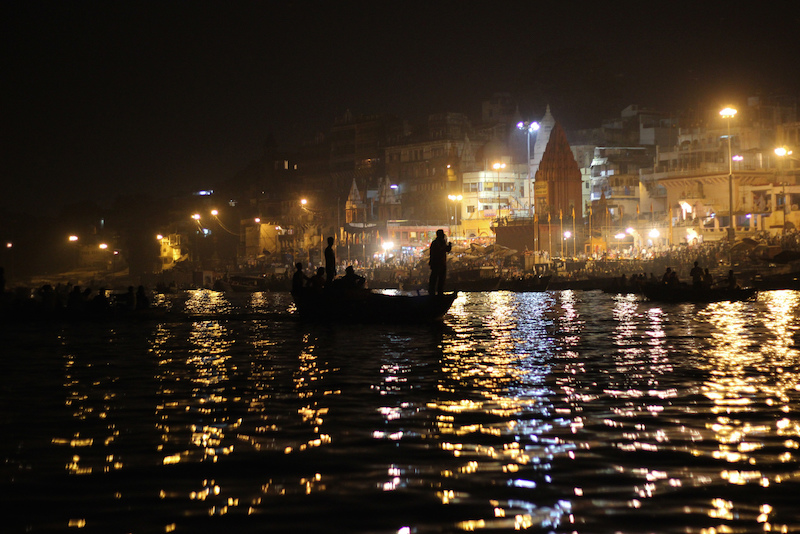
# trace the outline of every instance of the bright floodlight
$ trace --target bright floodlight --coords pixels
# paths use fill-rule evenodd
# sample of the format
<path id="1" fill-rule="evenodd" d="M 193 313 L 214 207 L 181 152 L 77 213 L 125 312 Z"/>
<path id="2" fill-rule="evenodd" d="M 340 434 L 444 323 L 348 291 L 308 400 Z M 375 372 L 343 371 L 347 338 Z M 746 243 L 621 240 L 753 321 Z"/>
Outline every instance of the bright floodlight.
<path id="1" fill-rule="evenodd" d="M 519 130 L 521 130 L 531 132 L 537 131 L 540 127 L 539 123 L 535 122 L 529 123 L 524 122 L 520 122 L 516 125 Z"/>
<path id="2" fill-rule="evenodd" d="M 724 118 L 732 118 L 737 114 L 737 110 L 733 108 L 727 107 L 720 111 L 720 115 Z"/>
<path id="3" fill-rule="evenodd" d="M 13 243 L 11 242 L 7 242 L 6 244 L 6 248 L 11 249 L 9 248 L 13 248 Z"/>
<path id="4" fill-rule="evenodd" d="M 210 211 L 211 215 L 216 217 L 218 214 L 218 210 L 214 209 Z"/>
<path id="5" fill-rule="evenodd" d="M 657 238 L 660 236 L 660 232 L 656 229 L 652 229 L 649 233 L 649 237 L 653 238 Z"/>
<path id="6" fill-rule="evenodd" d="M 496 170 L 504 169 L 506 166 L 506 164 L 504 163 L 494 163 L 492 167 Z"/>
<path id="7" fill-rule="evenodd" d="M 199 213 L 196 213 L 192 215 L 192 219 L 196 220 L 200 220 L 201 217 Z"/>
<path id="8" fill-rule="evenodd" d="M 108 247 L 108 245 L 104 243 L 100 243 L 102 244 L 99 244 L 99 248 L 103 250 L 106 250 Z"/>
<path id="9" fill-rule="evenodd" d="M 161 234 L 157 234 L 156 239 L 159 241 L 163 240 L 164 236 Z"/>
<path id="10" fill-rule="evenodd" d="M 565 233 L 564 231 L 564 237 L 565 239 L 569 239 L 572 235 L 570 231 L 566 231 Z"/>
<path id="11" fill-rule="evenodd" d="M 78 236 L 76 235 L 70 235 L 68 238 L 69 241 L 71 242 L 75 242 L 79 240 Z"/>
<path id="12" fill-rule="evenodd" d="M 301 204 L 302 205 L 306 205 L 308 201 L 306 200 L 308 199 L 303 198 L 303 200 L 302 198 L 300 202 Z"/>
<path id="13" fill-rule="evenodd" d="M 790 149 L 789 151 L 786 147 L 779 147 L 774 150 L 774 151 L 777 156 L 784 157 L 793 153 Z"/>
<path id="14" fill-rule="evenodd" d="M 631 235 L 635 232 L 634 228 L 630 227 L 626 229 L 626 233 Z"/>
<path id="15" fill-rule="evenodd" d="M 615 237 L 616 239 L 621 240 L 625 238 L 626 236 L 627 235 L 623 233 L 619 233 L 615 235 Z"/>
<path id="16" fill-rule="evenodd" d="M 387 242 L 383 242 L 381 246 L 386 252 L 394 247 L 394 243 L 390 241 L 385 241 Z"/>
<path id="17" fill-rule="evenodd" d="M 254 220 L 255 223 L 260 223 L 261 221 L 261 219 L 257 217 Z"/>

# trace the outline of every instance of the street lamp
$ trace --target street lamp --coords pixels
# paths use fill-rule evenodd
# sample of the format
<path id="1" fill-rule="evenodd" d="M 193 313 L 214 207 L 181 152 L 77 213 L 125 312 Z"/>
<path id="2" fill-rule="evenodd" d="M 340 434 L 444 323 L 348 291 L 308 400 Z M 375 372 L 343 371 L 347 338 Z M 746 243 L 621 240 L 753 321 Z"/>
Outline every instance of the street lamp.
<path id="1" fill-rule="evenodd" d="M 529 215 L 532 216 L 533 208 L 533 200 L 532 181 L 530 159 L 530 139 L 531 133 L 539 130 L 540 126 L 538 122 L 520 122 L 516 125 L 518 129 L 526 132 L 527 140 L 527 167 L 528 169 L 527 178 L 529 189 Z"/>
<path id="2" fill-rule="evenodd" d="M 735 241 L 735 228 L 733 210 L 733 183 L 732 168 L 733 158 L 731 144 L 731 121 L 735 116 L 738 110 L 728 107 L 720 111 L 721 117 L 727 119 L 727 139 L 728 149 L 729 171 L 728 181 L 729 189 L 729 215 L 730 219 L 729 244 L 731 248 Z M 732 251 L 729 255 L 729 259 L 732 266 Z"/>
<path id="3" fill-rule="evenodd" d="M 464 197 L 461 195 L 448 195 L 448 199 L 454 202 L 454 214 L 456 230 L 456 235 L 460 234 L 459 227 L 459 219 L 458 217 L 460 209 L 460 203 Z"/>

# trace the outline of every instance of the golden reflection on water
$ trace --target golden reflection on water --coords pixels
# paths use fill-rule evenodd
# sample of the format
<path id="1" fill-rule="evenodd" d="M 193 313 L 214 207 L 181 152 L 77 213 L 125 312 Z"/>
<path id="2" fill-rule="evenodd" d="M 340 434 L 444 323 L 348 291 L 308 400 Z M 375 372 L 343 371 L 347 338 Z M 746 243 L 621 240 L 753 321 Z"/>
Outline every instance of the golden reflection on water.
<path id="1" fill-rule="evenodd" d="M 800 423 L 796 414 L 800 361 L 797 344 L 799 293 L 767 292 L 756 303 L 719 303 L 706 306 L 655 306 L 631 296 L 590 297 L 607 316 L 597 314 L 583 293 L 568 291 L 524 295 L 505 292 L 459 296 L 441 332 L 414 331 L 400 335 L 376 329 L 369 335 L 383 339 L 369 359 L 343 372 L 345 358 L 333 361 L 331 347 L 354 344 L 325 329 L 297 328 L 290 340 L 258 333 L 263 323 L 239 319 L 236 327 L 224 317 L 235 307 L 222 292 L 191 292 L 186 304 L 193 320 L 177 325 L 155 324 L 150 347 L 159 364 L 156 372 L 158 447 L 163 464 L 215 462 L 244 449 L 302 461 L 317 447 L 340 453 L 351 430 L 336 419 L 343 387 L 367 390 L 342 401 L 368 403 L 370 392 L 381 399 L 368 405 L 379 424 L 364 431 L 373 441 L 391 441 L 402 452 L 371 471 L 381 492 L 421 486 L 444 505 L 476 503 L 470 490 L 487 481 L 516 493 L 519 498 L 492 498 L 491 516 L 457 523 L 462 530 L 541 528 L 563 530 L 606 505 L 614 513 L 647 508 L 648 504 L 692 487 L 710 486 L 709 495 L 684 514 L 705 514 L 720 532 L 738 518 L 752 518 L 765 530 L 788 530 L 776 520 L 772 502 L 734 500 L 713 492 L 720 484 L 757 489 L 796 481 Z M 52 439 L 54 445 L 75 449 L 65 469 L 76 476 L 123 468 L 122 458 L 106 450 L 96 459 L 99 442 L 114 443 L 119 433 L 112 418 L 119 373 L 87 381 L 83 361 L 73 350 L 64 350 L 66 403 L 79 426 Z M 327 491 L 340 481 L 324 475 L 326 466 L 307 464 L 287 476 L 264 474 L 255 498 L 242 499 L 218 477 L 193 479 L 191 488 L 162 492 L 162 499 L 181 497 L 200 502 L 209 515 L 222 515 L 241 505 L 252 513 L 264 512 L 263 499 Z M 411 347 L 425 335 L 437 340 L 439 350 L 430 360 L 416 360 Z M 415 464 L 414 456 L 427 446 L 448 459 L 441 464 Z M 269 293 L 248 295 L 248 309 L 272 309 Z M 535 496 L 556 484 L 560 497 L 542 505 Z M 84 432 L 87 421 L 103 431 Z M 675 382 L 675 369 L 680 368 L 683 382 Z"/>
<path id="2" fill-rule="evenodd" d="M 542 421 L 541 414 L 550 408 L 543 403 L 547 366 L 541 356 L 557 351 L 550 314 L 560 316 L 559 328 L 579 334 L 580 322 L 572 292 L 565 292 L 558 301 L 545 294 L 521 296 L 511 292 L 493 292 L 476 296 L 460 296 L 451 310 L 453 333 L 443 346 L 442 371 L 445 377 L 440 383 L 441 398 L 427 405 L 428 409 L 438 413 L 436 418 L 441 450 L 452 455 L 458 465 L 441 471 L 442 480 L 452 480 L 452 487 L 446 484 L 436 493 L 443 505 L 461 502 L 469 495 L 458 490 L 459 480 L 475 478 L 507 479 L 512 487 L 534 489 L 543 481 L 549 481 L 549 463 L 563 445 L 545 438 L 550 425 Z M 540 506 L 519 500 L 509 501 L 493 500 L 494 518 L 459 523 L 458 528 L 468 531 L 487 529 L 526 529 L 532 526 L 554 527 L 570 517 L 571 502 L 562 499 L 552 506 Z M 482 314 L 475 313 L 473 300 L 480 300 Z"/>
<path id="3" fill-rule="evenodd" d="M 718 447 L 709 453 L 712 458 L 730 464 L 720 470 L 719 477 L 733 485 L 752 485 L 764 487 L 797 480 L 800 472 L 789 474 L 775 469 L 775 465 L 796 461 L 800 420 L 792 409 L 792 402 L 796 401 L 800 378 L 800 356 L 794 342 L 798 327 L 794 312 L 800 302 L 797 291 L 771 291 L 761 295 L 760 299 L 764 306 L 757 313 L 749 303 L 721 303 L 710 305 L 698 312 L 698 318 L 710 326 L 710 341 L 698 355 L 699 367 L 707 372 L 707 378 L 702 385 L 702 393 L 713 403 L 709 412 L 716 417 L 705 425 Z M 709 517 L 728 519 L 749 513 L 748 505 L 715 498 Z M 787 526 L 770 523 L 770 504 L 763 504 L 757 521 L 764 524 L 764 530 L 786 531 Z M 694 453 L 699 456 L 707 454 L 703 449 L 695 449 Z M 775 413 L 778 417 L 763 417 L 765 411 Z M 752 341 L 754 331 L 759 343 Z"/>

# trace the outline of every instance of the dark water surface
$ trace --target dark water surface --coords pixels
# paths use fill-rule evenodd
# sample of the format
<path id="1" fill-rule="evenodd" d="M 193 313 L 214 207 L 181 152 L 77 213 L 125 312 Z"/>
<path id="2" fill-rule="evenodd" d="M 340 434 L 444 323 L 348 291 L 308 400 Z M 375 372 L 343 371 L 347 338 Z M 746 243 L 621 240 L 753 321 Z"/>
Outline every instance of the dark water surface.
<path id="1" fill-rule="evenodd" d="M 633 297 L 569 291 L 521 294 L 498 292 L 460 295 L 443 326 L 308 325 L 296 321 L 288 294 L 233 295 L 198 291 L 159 304 L 210 315 L 193 319 L 95 323 L 29 323 L 0 326 L 0 431 L 2 532 L 349 532 L 408 533 L 529 530 L 535 532 L 800 532 L 800 371 L 798 291 L 764 292 L 756 302 L 658 306 Z"/>

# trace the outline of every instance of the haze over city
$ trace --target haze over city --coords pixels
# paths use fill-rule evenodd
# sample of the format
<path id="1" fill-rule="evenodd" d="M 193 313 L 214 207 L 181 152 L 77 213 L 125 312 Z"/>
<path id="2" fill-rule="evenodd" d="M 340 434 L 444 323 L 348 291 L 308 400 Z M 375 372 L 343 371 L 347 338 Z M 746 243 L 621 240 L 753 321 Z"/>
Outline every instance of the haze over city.
<path id="1" fill-rule="evenodd" d="M 10 2 L 2 6 L 4 55 L 3 209 L 40 213 L 56 212 L 64 204 L 87 200 L 108 206 L 117 195 L 138 192 L 177 194 L 223 182 L 262 154 L 268 138 L 283 146 L 298 145 L 327 130 L 342 113 L 390 113 L 412 120 L 443 110 L 479 115 L 480 102 L 499 90 L 513 94 L 523 115 L 536 121 L 548 105 L 565 129 L 594 127 L 632 102 L 670 112 L 721 104 L 756 94 L 797 96 L 800 85 L 796 67 L 798 14 L 786 3 L 742 4 L 627 3 L 549 6 L 533 2 L 403 2 L 392 7 L 363 2 L 328 3 L 278 2 L 227 5 L 211 2 L 190 4 Z"/>

